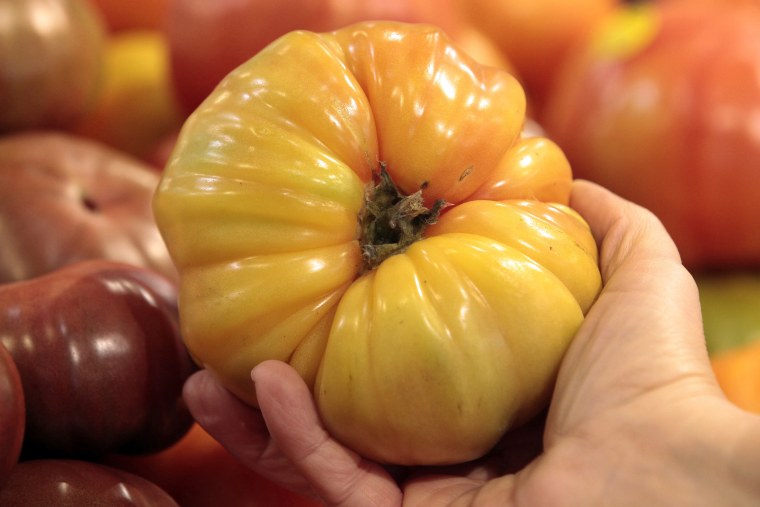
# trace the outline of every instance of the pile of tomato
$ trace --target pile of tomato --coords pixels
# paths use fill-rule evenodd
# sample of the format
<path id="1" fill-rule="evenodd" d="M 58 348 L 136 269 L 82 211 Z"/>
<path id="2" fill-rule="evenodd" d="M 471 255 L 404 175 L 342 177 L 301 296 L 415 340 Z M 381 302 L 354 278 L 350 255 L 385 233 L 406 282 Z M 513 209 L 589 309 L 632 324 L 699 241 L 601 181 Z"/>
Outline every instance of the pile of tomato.
<path id="1" fill-rule="evenodd" d="M 465 462 L 484 454 L 501 435 L 545 409 L 561 356 L 601 288 L 596 246 L 582 217 L 568 206 L 573 177 L 592 180 L 652 210 L 668 229 L 700 287 L 706 342 L 719 380 L 729 398 L 747 410 L 760 411 L 760 24 L 760 0 L 530 0 L 136 0 L 15 0 L 0 3 L 0 382 L 0 505 L 86 505 L 95 499 L 135 505 L 312 506 L 313 501 L 292 494 L 244 467 L 196 424 L 181 398 L 184 381 L 202 366 L 213 370 L 228 389 L 255 407 L 248 374 L 252 366 L 269 357 L 291 362 L 312 389 L 324 423 L 341 441 L 377 461 L 403 465 Z M 543 345 L 526 353 L 520 338 L 528 334 Z"/>

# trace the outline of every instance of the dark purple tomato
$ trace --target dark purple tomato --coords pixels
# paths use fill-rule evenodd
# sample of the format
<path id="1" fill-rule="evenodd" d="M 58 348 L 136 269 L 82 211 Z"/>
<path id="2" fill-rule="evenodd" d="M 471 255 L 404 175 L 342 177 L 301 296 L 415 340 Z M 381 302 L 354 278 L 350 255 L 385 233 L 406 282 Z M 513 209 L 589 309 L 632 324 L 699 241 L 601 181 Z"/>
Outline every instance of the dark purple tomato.
<path id="1" fill-rule="evenodd" d="M 13 359 L 6 349 L 0 343 L 0 485 L 2 485 L 8 475 L 17 462 L 19 457 L 23 439 L 25 415 L 24 397 L 20 377 Z"/>
<path id="2" fill-rule="evenodd" d="M 196 369 L 180 337 L 175 285 L 166 278 L 148 269 L 102 260 L 90 260 L 69 265 L 39 277 L 0 286 L 0 341 L 12 355 L 19 371 L 26 400 L 26 429 L 23 455 L 39 457 L 90 457 L 114 452 L 141 453 L 162 449 L 175 442 L 190 428 L 192 418 L 182 400 L 182 387 L 186 378 Z"/>
<path id="3" fill-rule="evenodd" d="M 5 483 L 0 489 L 0 505 L 18 507 L 40 507 L 44 506 L 67 507 L 118 507 L 122 506 L 151 507 L 177 507 L 178 505 L 166 492 L 153 483 L 136 475 L 92 462 L 72 460 L 41 459 L 24 461 L 16 465 Z"/>

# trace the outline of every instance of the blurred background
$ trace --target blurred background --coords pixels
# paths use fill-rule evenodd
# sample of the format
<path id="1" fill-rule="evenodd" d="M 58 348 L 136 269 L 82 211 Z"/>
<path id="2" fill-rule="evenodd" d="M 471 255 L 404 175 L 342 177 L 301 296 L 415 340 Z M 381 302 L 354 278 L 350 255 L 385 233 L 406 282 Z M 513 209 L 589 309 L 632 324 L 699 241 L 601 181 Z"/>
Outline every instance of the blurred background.
<path id="1" fill-rule="evenodd" d="M 151 221 L 150 198 L 185 120 L 225 75 L 280 36 L 294 29 L 326 31 L 364 20 L 385 19 L 438 25 L 478 63 L 500 67 L 515 75 L 525 88 L 532 127 L 541 129 L 565 151 L 576 177 L 595 181 L 654 212 L 668 229 L 699 286 L 707 348 L 719 381 L 730 399 L 743 408 L 760 413 L 760 49 L 760 0 L 658 0 L 631 2 L 611 0 L 165 0 L 0 0 L 0 285 L 33 279 L 84 257 L 103 257 L 158 273 L 170 281 L 175 276 Z M 158 452 L 130 457 L 115 447 L 95 455 L 55 452 L 51 455 L 108 467 L 89 474 L 88 487 L 116 482 L 140 490 L 143 478 L 182 505 L 312 505 L 244 469 L 197 426 L 179 421 L 184 413 L 180 406 Z M 0 489 L 26 448 L 19 425 L 25 411 L 18 380 L 28 374 L 13 364 L 19 345 L 5 341 L 1 347 L 2 400 L 10 407 L 0 419 L 0 457 Z M 132 247 L 118 248 L 102 223 L 82 225 L 64 206 L 67 202 L 93 209 L 109 206 L 119 209 L 118 232 L 129 236 Z M 80 227 L 87 246 L 45 247 L 62 231 Z M 62 477 L 77 470 L 54 463 L 27 472 L 29 485 L 43 477 Z M 42 174 L 54 175 L 54 183 L 39 183 Z M 57 251 L 42 258 L 35 251 Z M 26 417 L 40 417 L 27 409 Z"/>

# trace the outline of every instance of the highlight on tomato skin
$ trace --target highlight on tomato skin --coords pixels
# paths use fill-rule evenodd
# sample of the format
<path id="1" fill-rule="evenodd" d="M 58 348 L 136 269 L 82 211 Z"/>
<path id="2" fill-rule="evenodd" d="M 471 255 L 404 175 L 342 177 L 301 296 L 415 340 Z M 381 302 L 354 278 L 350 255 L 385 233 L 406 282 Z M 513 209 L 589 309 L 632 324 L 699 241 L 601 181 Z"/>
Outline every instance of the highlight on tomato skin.
<path id="1" fill-rule="evenodd" d="M 559 146 L 543 137 L 528 134 L 526 94 L 516 77 L 501 68 L 480 65 L 435 26 L 389 22 L 362 22 L 329 32 L 294 31 L 284 35 L 231 72 L 187 119 L 164 171 L 153 201 L 156 221 L 180 275 L 180 311 L 183 338 L 193 357 L 241 399 L 255 406 L 249 370 L 264 359 L 289 361 L 312 388 L 321 417 L 333 436 L 363 455 L 379 462 L 405 465 L 459 463 L 484 455 L 507 431 L 529 420 L 547 406 L 560 361 L 601 287 L 596 245 L 586 222 L 567 205 L 573 173 Z"/>

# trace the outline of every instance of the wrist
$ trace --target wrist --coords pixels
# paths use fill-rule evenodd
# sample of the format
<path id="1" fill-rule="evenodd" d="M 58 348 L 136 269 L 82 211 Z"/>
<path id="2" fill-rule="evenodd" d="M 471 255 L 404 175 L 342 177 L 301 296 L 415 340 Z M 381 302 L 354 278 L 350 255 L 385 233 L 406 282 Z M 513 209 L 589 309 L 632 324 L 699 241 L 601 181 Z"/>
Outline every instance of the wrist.
<path id="1" fill-rule="evenodd" d="M 702 419 L 695 422 L 696 431 L 684 431 L 684 439 L 675 438 L 676 452 L 676 463 L 680 463 L 682 476 L 692 479 L 695 505 L 710 505 L 753 506 L 760 505 L 760 416 L 743 411 L 722 398 L 712 400 L 707 406 L 712 406 L 713 410 L 702 410 Z"/>

